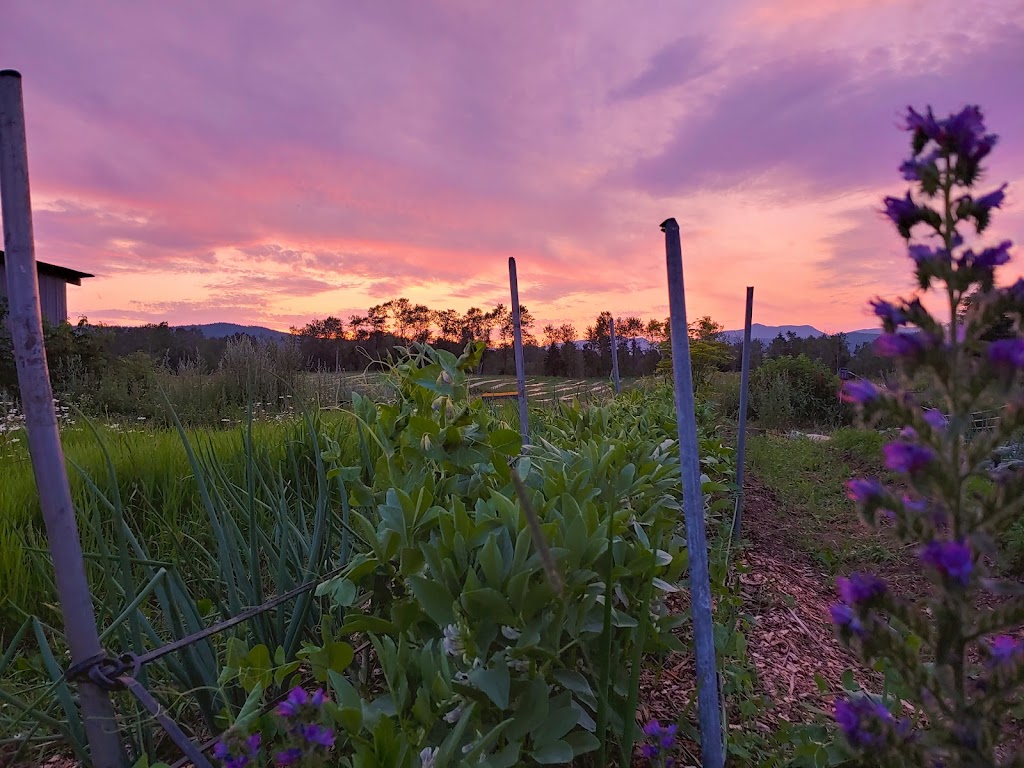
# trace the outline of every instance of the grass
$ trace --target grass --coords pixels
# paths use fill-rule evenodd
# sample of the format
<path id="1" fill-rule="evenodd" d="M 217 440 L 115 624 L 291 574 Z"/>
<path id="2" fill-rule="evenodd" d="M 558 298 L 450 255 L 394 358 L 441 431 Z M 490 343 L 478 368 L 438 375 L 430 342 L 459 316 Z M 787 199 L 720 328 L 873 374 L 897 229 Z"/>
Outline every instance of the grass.
<path id="1" fill-rule="evenodd" d="M 748 442 L 748 466 L 751 475 L 766 485 L 780 503 L 779 515 L 793 544 L 807 552 L 819 565 L 833 575 L 855 564 L 886 562 L 893 557 L 891 550 L 872 538 L 856 517 L 851 503 L 846 496 L 845 481 L 864 473 L 877 473 L 881 459 L 882 436 L 878 433 L 846 428 L 834 432 L 828 442 L 766 434 L 752 436 Z"/>
<path id="2" fill-rule="evenodd" d="M 95 434 L 80 423 L 61 431 L 73 497 L 79 512 L 84 551 L 97 551 L 93 533 L 81 518 L 96 504 L 95 494 L 91 494 L 83 477 L 93 478 L 103 495 L 111 495 L 103 446 L 108 452 L 117 477 L 117 492 L 123 501 L 128 521 L 156 560 L 179 559 L 179 546 L 210 546 L 200 492 L 179 435 L 172 430 L 140 426 L 125 428 L 114 425 L 98 426 Z M 0 608 L 0 632 L 12 625 L 24 611 L 39 613 L 39 596 L 52 595 L 45 534 L 32 469 L 23 439 L 16 443 L 9 441 L 0 456 L 0 544 L 0 581 L 5 599 Z M 241 426 L 218 430 L 191 430 L 186 434 L 191 444 L 215 459 L 229 481 L 241 487 L 245 480 L 246 459 Z M 272 462 L 283 462 L 291 454 L 302 457 L 311 447 L 299 420 L 254 423 L 252 444 Z M 338 437 L 343 446 L 352 424 L 350 413 L 322 413 L 318 418 L 321 430 Z"/>

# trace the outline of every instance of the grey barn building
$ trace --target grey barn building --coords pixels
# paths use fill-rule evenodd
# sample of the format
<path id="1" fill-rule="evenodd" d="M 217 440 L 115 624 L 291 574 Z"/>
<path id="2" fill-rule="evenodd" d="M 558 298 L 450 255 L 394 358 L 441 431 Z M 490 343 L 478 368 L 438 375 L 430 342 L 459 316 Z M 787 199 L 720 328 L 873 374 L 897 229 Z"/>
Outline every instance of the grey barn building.
<path id="1" fill-rule="evenodd" d="M 52 264 L 37 261 L 37 276 L 39 287 L 42 315 L 44 322 L 55 325 L 66 322 L 68 318 L 67 303 L 67 284 L 80 286 L 82 278 L 91 278 L 95 275 Z M 6 300 L 7 296 L 6 265 L 3 251 L 0 251 L 0 299 Z"/>

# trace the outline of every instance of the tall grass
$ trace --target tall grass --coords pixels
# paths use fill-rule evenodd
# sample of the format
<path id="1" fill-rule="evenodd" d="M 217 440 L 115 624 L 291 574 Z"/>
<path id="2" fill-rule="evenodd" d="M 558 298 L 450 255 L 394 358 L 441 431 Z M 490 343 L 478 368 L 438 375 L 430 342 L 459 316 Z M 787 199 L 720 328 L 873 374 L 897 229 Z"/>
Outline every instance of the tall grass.
<path id="1" fill-rule="evenodd" d="M 195 555 L 194 547 L 208 547 L 214 544 L 205 521 L 207 516 L 201 491 L 185 445 L 200 449 L 204 464 L 222 486 L 245 487 L 247 469 L 255 458 L 246 452 L 251 448 L 265 467 L 273 467 L 287 461 L 309 473 L 315 446 L 309 430 L 298 417 L 286 422 L 258 422 L 222 430 L 185 430 L 183 437 L 175 431 L 146 427 L 99 426 L 94 434 L 80 423 L 62 433 L 73 497 L 82 519 L 88 519 L 102 498 L 119 497 L 125 520 L 153 559 L 162 561 Z M 0 609 L 0 637 L 10 630 L 24 611 L 36 613 L 53 602 L 49 584 L 50 565 L 32 468 L 23 442 L 0 456 L 0 559 L 0 578 L 4 599 Z M 343 435 L 351 426 L 351 416 L 342 412 L 318 416 L 318 426 Z M 84 550 L 95 553 L 99 544 L 96 532 L 82 524 Z M 56 622 L 56 613 L 48 608 L 41 613 Z M 294 489 L 295 479 L 287 479 L 284 486 Z"/>

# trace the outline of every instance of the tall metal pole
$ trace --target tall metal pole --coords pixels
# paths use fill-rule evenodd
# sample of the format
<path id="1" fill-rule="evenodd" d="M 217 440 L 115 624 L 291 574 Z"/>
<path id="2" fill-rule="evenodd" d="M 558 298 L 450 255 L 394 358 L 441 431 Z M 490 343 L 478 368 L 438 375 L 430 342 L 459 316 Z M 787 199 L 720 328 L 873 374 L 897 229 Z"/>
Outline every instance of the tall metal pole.
<path id="1" fill-rule="evenodd" d="M 732 530 L 732 537 L 733 541 L 739 540 L 741 533 L 744 496 L 746 428 L 747 421 L 749 373 L 751 338 L 752 315 L 754 288 L 747 286 L 744 338 L 742 352 L 739 427 L 737 451 L 737 482 L 738 492 Z"/>
<path id="2" fill-rule="evenodd" d="M 716 663 L 703 497 L 700 477 L 699 452 L 685 302 L 685 293 L 679 227 L 673 217 L 661 224 L 665 239 L 670 311 L 671 343 L 683 491 L 683 504 L 688 552 L 692 615 L 694 631 L 699 719 L 702 757 L 702 765 L 706 768 L 721 768 L 724 764 L 723 735 L 720 716 L 718 678 Z"/>
<path id="3" fill-rule="evenodd" d="M 615 322 L 613 317 L 609 319 L 610 340 L 612 361 L 612 369 L 615 393 L 619 394 L 621 390 L 617 352 L 617 343 L 615 329 Z"/>
<path id="4" fill-rule="evenodd" d="M 515 363 L 516 367 L 519 415 L 522 440 L 524 446 L 529 444 L 527 399 L 526 398 L 525 372 L 522 339 L 520 307 L 515 259 L 510 256 L 509 261 L 510 289 L 511 293 Z"/>
<path id="5" fill-rule="evenodd" d="M 21 74 L 9 69 L 0 72 L 0 180 L 10 324 L 27 439 L 55 574 L 55 580 L 73 665 L 80 663 L 102 653 L 61 445 L 45 353 L 33 235 Z M 122 763 L 122 751 L 112 702 L 104 690 L 85 679 L 77 687 L 90 750 L 91 762 L 97 768 L 114 768 Z"/>

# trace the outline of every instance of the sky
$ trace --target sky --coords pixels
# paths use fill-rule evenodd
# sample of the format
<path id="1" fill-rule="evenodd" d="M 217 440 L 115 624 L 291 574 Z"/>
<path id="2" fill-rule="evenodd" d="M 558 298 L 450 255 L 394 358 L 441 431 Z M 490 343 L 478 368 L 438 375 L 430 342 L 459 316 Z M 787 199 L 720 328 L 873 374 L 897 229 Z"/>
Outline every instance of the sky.
<path id="1" fill-rule="evenodd" d="M 903 242 L 879 212 L 882 197 L 907 188 L 897 171 L 910 146 L 900 125 L 908 104 L 945 113 L 978 103 L 999 140 L 982 191 L 1010 182 L 1005 208 L 996 214 L 990 238 L 1024 240 L 1024 0 L 646 0 L 642 3 L 583 0 L 492 2 L 476 0 L 270 1 L 51 0 L 4 4 L 0 66 L 23 74 L 37 257 L 97 275 L 69 291 L 69 313 L 109 324 L 236 322 L 285 329 L 328 315 L 344 317 L 400 295 L 438 309 L 509 304 L 507 258 L 516 258 L 521 300 L 542 324 L 572 322 L 582 330 L 602 310 L 648 318 L 668 315 L 662 220 L 674 216 L 680 224 L 689 316 L 710 315 L 728 328 L 742 327 L 746 285 L 755 286 L 754 322 L 813 325 L 826 332 L 874 327 L 867 300 L 909 294 L 914 286 Z M 1022 254 L 1001 279 L 1024 275 Z"/>

